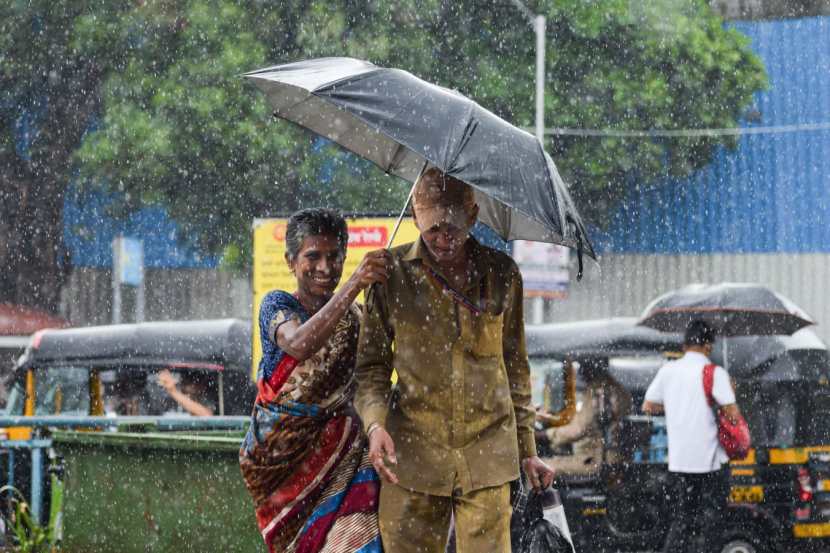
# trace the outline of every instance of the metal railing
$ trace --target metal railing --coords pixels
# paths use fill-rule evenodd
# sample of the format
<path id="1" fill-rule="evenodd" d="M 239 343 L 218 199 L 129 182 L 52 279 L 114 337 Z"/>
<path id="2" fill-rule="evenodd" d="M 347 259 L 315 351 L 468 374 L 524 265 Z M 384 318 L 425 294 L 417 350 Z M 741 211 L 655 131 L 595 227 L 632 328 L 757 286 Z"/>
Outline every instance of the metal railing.
<path id="1" fill-rule="evenodd" d="M 164 431 L 199 430 L 246 430 L 250 421 L 250 417 L 244 416 L 222 416 L 200 417 L 178 416 L 78 416 L 56 415 L 54 416 L 0 416 L 0 427 L 65 428 L 73 428 L 96 429 L 126 427 L 150 427 L 155 430 Z"/>

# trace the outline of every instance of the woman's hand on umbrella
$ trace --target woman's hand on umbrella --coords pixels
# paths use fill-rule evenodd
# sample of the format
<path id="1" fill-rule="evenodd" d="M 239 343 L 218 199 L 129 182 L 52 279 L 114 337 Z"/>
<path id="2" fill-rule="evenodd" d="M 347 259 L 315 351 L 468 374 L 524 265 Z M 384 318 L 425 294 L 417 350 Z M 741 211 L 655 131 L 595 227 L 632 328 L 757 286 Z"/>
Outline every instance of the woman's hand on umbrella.
<path id="1" fill-rule="evenodd" d="M 391 437 L 383 427 L 377 427 L 370 433 L 369 440 L 369 458 L 378 474 L 389 483 L 398 484 L 398 478 L 386 465 L 387 462 L 392 465 L 396 465 L 397 461 L 394 443 Z"/>
<path id="2" fill-rule="evenodd" d="M 351 277 L 357 285 L 360 290 L 365 289 L 376 283 L 385 284 L 389 276 L 392 263 L 392 258 L 388 251 L 384 249 L 372 251 L 366 254 Z"/>

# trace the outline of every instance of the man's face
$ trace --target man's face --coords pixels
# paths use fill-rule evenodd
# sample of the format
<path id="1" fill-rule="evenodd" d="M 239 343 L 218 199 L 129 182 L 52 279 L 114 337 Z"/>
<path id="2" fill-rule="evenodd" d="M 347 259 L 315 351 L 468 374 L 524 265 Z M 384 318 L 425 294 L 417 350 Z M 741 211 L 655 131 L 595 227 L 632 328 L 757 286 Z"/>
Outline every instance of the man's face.
<path id="1" fill-rule="evenodd" d="M 308 295 L 328 299 L 333 295 L 342 275 L 345 254 L 336 236 L 315 235 L 304 238 L 299 252 L 294 260 L 288 260 L 289 266 L 297 279 L 299 289 Z"/>
<path id="2" fill-rule="evenodd" d="M 471 216 L 469 224 L 463 228 L 450 223 L 443 223 L 424 229 L 419 226 L 422 239 L 431 256 L 440 265 L 457 263 L 464 256 L 464 247 L 474 220 Z M 416 225 L 418 225 L 417 214 L 416 215 Z"/>
<path id="3" fill-rule="evenodd" d="M 421 176 L 413 192 L 412 203 L 415 223 L 421 234 L 422 239 L 431 257 L 440 265 L 454 265 L 463 260 L 465 244 L 478 214 L 478 207 L 475 203 L 473 190 L 470 186 L 452 177 L 447 177 L 433 167 Z"/>

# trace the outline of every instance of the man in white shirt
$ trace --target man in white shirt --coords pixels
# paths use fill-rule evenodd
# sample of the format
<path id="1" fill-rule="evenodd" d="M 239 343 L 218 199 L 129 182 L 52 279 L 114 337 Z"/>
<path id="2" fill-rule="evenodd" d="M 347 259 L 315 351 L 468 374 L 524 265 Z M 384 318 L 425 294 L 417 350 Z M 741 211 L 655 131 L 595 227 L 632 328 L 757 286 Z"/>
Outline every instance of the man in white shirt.
<path id="1" fill-rule="evenodd" d="M 688 324 L 684 339 L 684 357 L 667 363 L 659 371 L 646 392 L 642 411 L 652 415 L 665 414 L 668 439 L 669 470 L 674 491 L 672 524 L 665 541 L 663 552 L 683 552 L 692 542 L 692 537 L 698 535 L 706 537 L 716 535 L 716 528 L 712 528 L 725 507 L 728 490 L 728 474 L 724 464 L 729 460 L 718 441 L 716 420 L 706 398 L 703 386 L 703 368 L 711 362 L 709 358 L 716 333 L 710 325 L 699 319 Z M 719 365 L 714 371 L 713 398 L 731 420 L 736 420 L 740 414 L 728 373 Z"/>

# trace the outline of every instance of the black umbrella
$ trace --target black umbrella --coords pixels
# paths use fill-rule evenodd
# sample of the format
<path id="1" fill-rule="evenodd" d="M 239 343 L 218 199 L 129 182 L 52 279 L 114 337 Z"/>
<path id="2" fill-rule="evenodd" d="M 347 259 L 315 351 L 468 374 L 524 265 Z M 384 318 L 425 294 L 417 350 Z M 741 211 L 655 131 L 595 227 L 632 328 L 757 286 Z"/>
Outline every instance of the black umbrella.
<path id="1" fill-rule="evenodd" d="M 581 268 L 581 254 L 595 255 L 580 217 L 553 161 L 532 135 L 508 123 L 461 94 L 424 81 L 405 71 L 379 67 L 364 61 L 348 58 L 322 58 L 266 68 L 245 74 L 267 97 L 277 116 L 314 131 L 375 164 L 388 173 L 415 183 L 428 164 L 473 186 L 480 209 L 480 220 L 492 228 L 505 240 L 522 239 L 560 244 L 577 249 Z"/>
<path id="2" fill-rule="evenodd" d="M 738 378 L 757 378 L 764 381 L 782 382 L 806 379 L 817 381 L 825 374 L 830 363 L 827 347 L 810 328 L 803 328 L 792 335 L 770 336 L 742 336 L 718 339 L 711 357 L 713 362 L 729 367 L 730 374 Z"/>
<path id="3" fill-rule="evenodd" d="M 701 319 L 707 321 L 715 328 L 720 336 L 790 335 L 800 329 L 815 323 L 798 307 L 788 299 L 764 286 L 756 284 L 723 283 L 714 285 L 693 285 L 661 296 L 652 302 L 645 310 L 639 324 L 665 332 L 683 332 L 691 320 Z"/>
<path id="4" fill-rule="evenodd" d="M 667 332 L 683 332 L 692 320 L 702 319 L 710 323 L 721 337 L 790 335 L 800 329 L 815 323 L 790 300 L 762 285 L 749 283 L 721 283 L 714 285 L 695 284 L 660 296 L 646 308 L 639 324 Z M 724 367 L 729 369 L 731 358 L 729 340 L 723 339 L 722 355 Z"/>

